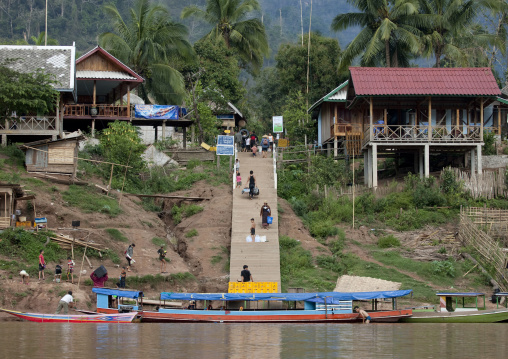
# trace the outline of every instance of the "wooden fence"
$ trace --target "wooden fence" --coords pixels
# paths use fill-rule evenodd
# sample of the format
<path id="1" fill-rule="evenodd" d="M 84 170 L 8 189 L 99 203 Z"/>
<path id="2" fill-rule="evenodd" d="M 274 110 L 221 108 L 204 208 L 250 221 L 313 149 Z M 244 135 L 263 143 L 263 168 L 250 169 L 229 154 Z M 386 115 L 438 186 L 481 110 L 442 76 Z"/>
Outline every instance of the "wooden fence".
<path id="1" fill-rule="evenodd" d="M 505 173 L 504 169 L 499 169 L 496 171 L 484 171 L 481 176 L 462 171 L 456 168 L 450 168 L 454 173 L 456 178 L 460 181 L 463 182 L 465 190 L 475 199 L 482 198 L 491 199 L 499 197 L 506 197 L 508 194 L 505 183 Z"/>
<path id="2" fill-rule="evenodd" d="M 494 268 L 494 273 L 490 273 L 499 284 L 502 292 L 508 291 L 508 282 L 505 276 L 507 259 L 505 254 L 497 241 L 479 228 L 478 225 L 473 222 L 467 213 L 467 211 L 461 209 L 460 218 L 459 239 L 464 245 L 473 247 L 481 256 L 480 263 L 485 267 L 489 268 Z"/>

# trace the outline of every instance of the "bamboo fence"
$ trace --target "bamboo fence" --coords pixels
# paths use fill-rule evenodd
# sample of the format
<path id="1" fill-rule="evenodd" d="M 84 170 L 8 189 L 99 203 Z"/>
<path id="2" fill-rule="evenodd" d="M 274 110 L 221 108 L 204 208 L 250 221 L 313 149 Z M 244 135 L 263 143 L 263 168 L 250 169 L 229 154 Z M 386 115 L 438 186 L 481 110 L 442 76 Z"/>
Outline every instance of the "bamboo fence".
<path id="1" fill-rule="evenodd" d="M 490 267 L 494 269 L 494 273 L 490 273 L 499 284 L 501 291 L 506 292 L 508 289 L 508 281 L 506 277 L 506 255 L 496 240 L 480 229 L 471 219 L 468 215 L 465 210 L 461 210 L 460 217 L 459 239 L 464 245 L 473 247 L 481 256 L 480 263 L 485 267 Z"/>
<path id="2" fill-rule="evenodd" d="M 456 179 L 462 182 L 466 191 L 475 199 L 481 198 L 492 199 L 498 197 L 507 197 L 508 193 L 505 183 L 505 171 L 501 168 L 495 171 L 485 171 L 480 175 L 462 171 L 456 168 L 451 168 L 455 175 Z"/>

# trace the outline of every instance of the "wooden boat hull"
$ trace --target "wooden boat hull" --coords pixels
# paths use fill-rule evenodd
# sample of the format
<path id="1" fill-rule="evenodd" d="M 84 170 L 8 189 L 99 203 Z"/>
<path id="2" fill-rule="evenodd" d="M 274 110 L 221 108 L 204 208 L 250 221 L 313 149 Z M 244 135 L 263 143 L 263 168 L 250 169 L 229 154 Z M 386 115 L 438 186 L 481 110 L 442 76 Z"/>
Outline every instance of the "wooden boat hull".
<path id="1" fill-rule="evenodd" d="M 137 312 L 127 313 L 106 314 L 86 315 L 67 315 L 53 314 L 31 313 L 18 312 L 4 309 L 0 309 L 2 311 L 22 319 L 34 322 L 53 323 L 126 323 L 132 323 L 138 314 Z"/>
<path id="2" fill-rule="evenodd" d="M 201 310 L 172 310 L 165 312 L 141 312 L 141 322 L 185 322 L 244 323 L 362 323 L 362 319 L 357 313 L 337 314 L 326 314 L 321 311 L 291 311 L 257 311 Z M 394 311 L 372 312 L 369 313 L 373 323 L 397 322 L 402 318 L 408 317 L 412 315 L 412 310 L 392 310 Z"/>
<path id="3" fill-rule="evenodd" d="M 508 320 L 508 309 L 495 309 L 491 310 L 483 310 L 467 312 L 413 312 L 413 316 L 409 317 L 401 318 L 400 322 L 415 323 L 494 323 Z"/>

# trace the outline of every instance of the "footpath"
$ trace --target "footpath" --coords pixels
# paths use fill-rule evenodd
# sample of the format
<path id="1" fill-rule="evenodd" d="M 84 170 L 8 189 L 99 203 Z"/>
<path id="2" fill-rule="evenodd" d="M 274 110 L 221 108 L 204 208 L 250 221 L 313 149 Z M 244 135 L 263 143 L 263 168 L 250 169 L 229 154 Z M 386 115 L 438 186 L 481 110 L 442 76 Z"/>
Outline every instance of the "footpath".
<path id="1" fill-rule="evenodd" d="M 277 192 L 274 186 L 274 178 L 272 153 L 268 152 L 267 158 L 262 158 L 262 154 L 258 152 L 257 157 L 253 157 L 251 153 L 238 152 L 238 157 L 240 164 L 240 172 L 242 179 L 242 184 L 241 188 L 236 188 L 233 192 L 232 226 L 231 241 L 230 276 L 230 281 L 237 281 L 241 278 L 240 274 L 244 265 L 248 265 L 255 282 L 277 282 L 277 290 L 281 292 L 279 242 L 278 227 Z M 249 187 L 247 181 L 251 170 L 253 171 L 260 194 L 250 201 L 248 193 L 242 194 L 242 188 Z M 264 200 L 270 205 L 273 222 L 268 229 L 263 229 L 260 213 Z M 267 237 L 265 242 L 249 242 L 245 238 L 250 234 L 251 218 L 254 218 L 256 225 L 256 235 Z"/>

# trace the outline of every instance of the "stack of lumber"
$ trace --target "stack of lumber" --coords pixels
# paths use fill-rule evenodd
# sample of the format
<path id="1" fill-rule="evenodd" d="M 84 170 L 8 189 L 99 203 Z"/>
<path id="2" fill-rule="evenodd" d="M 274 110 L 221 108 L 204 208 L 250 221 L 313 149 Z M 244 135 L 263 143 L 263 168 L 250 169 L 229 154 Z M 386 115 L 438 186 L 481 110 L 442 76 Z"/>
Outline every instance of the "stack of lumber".
<path id="1" fill-rule="evenodd" d="M 53 241 L 60 245 L 61 248 L 66 249 L 71 249 L 72 245 L 77 246 L 83 247 L 87 247 L 99 251 L 106 250 L 107 248 L 100 244 L 91 242 L 87 242 L 81 239 L 74 239 L 67 235 L 57 234 L 53 236 L 46 236 Z M 38 234 L 36 231 L 34 234 Z"/>
<path id="2" fill-rule="evenodd" d="M 452 244 L 455 242 L 456 234 L 452 232 L 437 230 L 429 234 L 423 234 L 416 238 L 413 242 L 409 244 L 410 247 L 431 246 L 441 245 L 448 244 Z"/>

